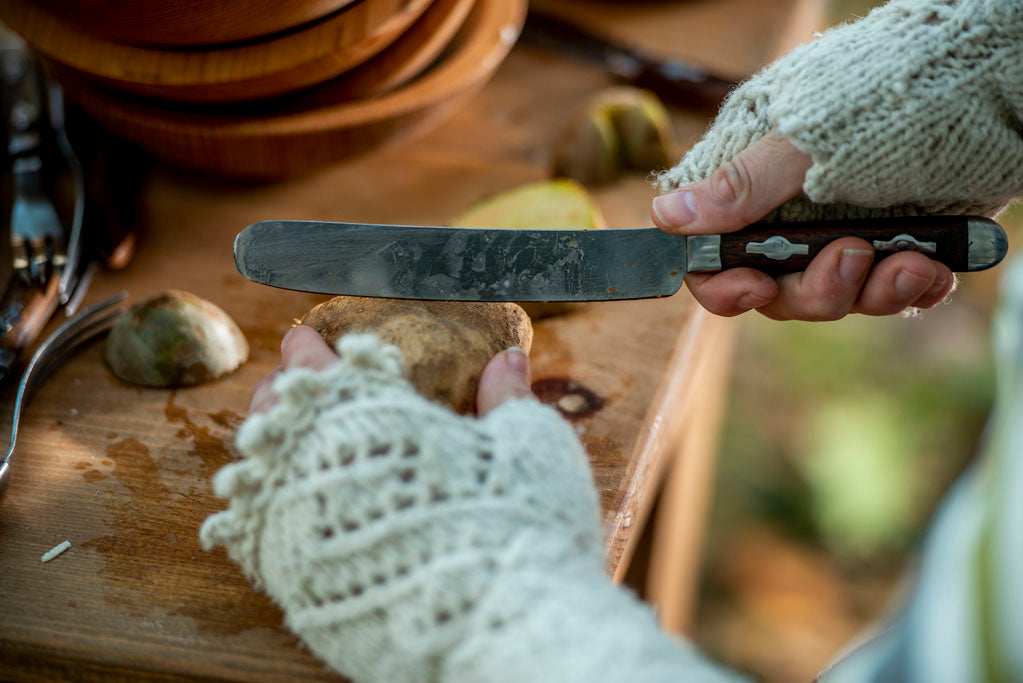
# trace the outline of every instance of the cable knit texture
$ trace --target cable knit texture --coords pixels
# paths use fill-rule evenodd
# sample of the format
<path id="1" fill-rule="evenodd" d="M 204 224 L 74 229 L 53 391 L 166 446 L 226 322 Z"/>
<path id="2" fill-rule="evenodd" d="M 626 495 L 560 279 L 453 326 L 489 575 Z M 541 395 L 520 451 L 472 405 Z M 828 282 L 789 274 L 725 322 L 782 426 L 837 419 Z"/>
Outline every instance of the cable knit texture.
<path id="1" fill-rule="evenodd" d="M 354 680 L 392 683 L 440 681 L 668 681 L 667 671 L 691 670 L 708 681 L 722 679 L 691 650 L 661 632 L 651 612 L 606 578 L 597 499 L 585 454 L 570 426 L 553 410 L 532 400 L 511 400 L 481 419 L 462 417 L 417 395 L 404 377 L 401 352 L 371 335 L 348 335 L 339 342 L 340 362 L 323 371 L 291 369 L 273 383 L 280 402 L 267 414 L 251 416 L 238 431 L 236 445 L 246 459 L 223 468 L 213 480 L 216 494 L 232 499 L 229 510 L 212 516 L 200 530 L 204 546 L 223 544 L 249 577 L 283 608 L 288 626 L 321 658 Z"/>
<path id="2" fill-rule="evenodd" d="M 893 0 L 857 22 L 836 28 L 811 43 L 799 47 L 733 91 L 706 135 L 676 166 L 659 177 L 660 190 L 666 191 L 707 178 L 715 169 L 774 129 L 814 160 L 804 182 L 804 194 L 767 216 L 767 221 L 944 213 L 994 215 L 1023 190 L 1023 4 L 1020 0 Z"/>

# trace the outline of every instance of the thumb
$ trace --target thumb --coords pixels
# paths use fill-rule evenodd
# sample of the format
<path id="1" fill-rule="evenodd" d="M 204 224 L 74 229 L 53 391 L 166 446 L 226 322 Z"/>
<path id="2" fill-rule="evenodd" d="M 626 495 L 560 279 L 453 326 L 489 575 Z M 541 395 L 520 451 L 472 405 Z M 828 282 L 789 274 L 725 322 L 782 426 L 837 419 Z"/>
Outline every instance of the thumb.
<path id="1" fill-rule="evenodd" d="M 735 231 L 758 220 L 772 210 L 800 193 L 806 172 L 812 164 L 812 159 L 773 131 L 721 166 L 707 179 L 654 198 L 652 208 L 653 220 L 658 227 L 667 232 L 677 234 L 707 234 Z"/>
<path id="2" fill-rule="evenodd" d="M 477 393 L 477 412 L 481 417 L 507 400 L 531 395 L 531 370 L 529 360 L 525 353 L 517 347 L 513 347 L 496 355 L 486 366 L 481 376 Z"/>

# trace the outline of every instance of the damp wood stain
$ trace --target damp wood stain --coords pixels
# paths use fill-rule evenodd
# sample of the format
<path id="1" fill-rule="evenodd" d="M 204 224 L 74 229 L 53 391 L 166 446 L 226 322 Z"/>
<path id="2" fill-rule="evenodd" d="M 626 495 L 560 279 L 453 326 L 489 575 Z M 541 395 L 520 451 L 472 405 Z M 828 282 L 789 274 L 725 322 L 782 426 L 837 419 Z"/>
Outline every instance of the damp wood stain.
<path id="1" fill-rule="evenodd" d="M 208 414 L 211 420 L 218 425 L 227 429 L 236 430 L 241 424 L 245 418 L 230 410 L 225 409 L 214 413 Z"/>
<path id="2" fill-rule="evenodd" d="M 591 416 L 602 408 L 605 404 L 606 400 L 579 382 L 563 377 L 548 377 L 539 379 L 533 382 L 532 387 L 533 392 L 541 402 L 553 406 L 565 417 L 570 420 L 574 420 Z"/>
<path id="3" fill-rule="evenodd" d="M 104 578 L 114 589 L 104 597 L 109 603 L 137 618 L 147 618 L 154 609 L 191 618 L 199 632 L 221 637 L 237 635 L 252 628 L 279 629 L 283 620 L 279 609 L 261 593 L 255 591 L 221 548 L 207 553 L 199 546 L 198 529 L 209 515 L 225 507 L 223 502 L 212 495 L 208 477 L 234 457 L 220 438 L 191 420 L 186 409 L 177 405 L 172 392 L 165 413 L 169 422 L 181 425 L 176 437 L 192 441 L 187 457 L 196 458 L 199 465 L 183 472 L 156 458 L 147 445 L 135 438 L 124 438 L 107 444 L 106 454 L 113 467 L 110 475 L 124 487 L 103 497 L 113 533 L 82 543 L 85 548 L 94 548 L 102 558 Z"/>
<path id="4" fill-rule="evenodd" d="M 193 447 L 189 455 L 200 459 L 199 473 L 203 479 L 208 480 L 218 470 L 229 462 L 236 459 L 227 447 L 222 439 L 211 434 L 209 427 L 201 427 L 191 420 L 186 410 L 175 403 L 176 392 L 171 391 L 165 411 L 165 415 L 169 423 L 179 423 L 183 425 L 176 435 L 179 439 L 192 439 Z M 232 415 L 237 416 L 229 411 L 220 411 Z"/>

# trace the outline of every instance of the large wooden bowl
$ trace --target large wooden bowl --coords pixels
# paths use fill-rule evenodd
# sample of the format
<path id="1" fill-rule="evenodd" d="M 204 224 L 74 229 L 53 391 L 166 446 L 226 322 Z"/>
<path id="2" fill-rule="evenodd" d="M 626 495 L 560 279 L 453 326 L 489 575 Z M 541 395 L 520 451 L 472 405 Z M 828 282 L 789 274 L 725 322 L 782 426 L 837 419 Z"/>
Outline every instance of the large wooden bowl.
<path id="1" fill-rule="evenodd" d="M 319 19 L 349 4 L 354 0 L 34 0 L 35 4 L 73 25 L 101 38 L 130 45 L 175 47 L 222 44 L 257 38 L 297 27 Z"/>
<path id="2" fill-rule="evenodd" d="M 68 95 L 110 130 L 139 144 L 155 155 L 186 167 L 231 177 L 267 179 L 303 172 L 403 140 L 436 124 L 475 93 L 495 71 L 515 42 L 525 19 L 527 0 L 477 0 L 463 27 L 438 62 L 416 80 L 383 95 L 355 100 L 345 99 L 344 93 L 332 96 L 328 84 L 285 102 L 278 101 L 257 112 L 239 114 L 237 104 L 222 114 L 170 109 L 127 99 L 93 88 L 69 83 Z"/>
<path id="3" fill-rule="evenodd" d="M 30 0 L 1 0 L 0 17 L 50 62 L 57 77 L 64 81 L 79 80 L 125 92 L 176 101 L 199 102 L 228 102 L 258 99 L 291 92 L 323 82 L 371 58 L 392 43 L 424 12 L 431 0 L 360 0 L 336 13 L 297 30 L 254 42 L 201 49 L 174 50 L 129 46 L 100 39 L 36 7 Z"/>

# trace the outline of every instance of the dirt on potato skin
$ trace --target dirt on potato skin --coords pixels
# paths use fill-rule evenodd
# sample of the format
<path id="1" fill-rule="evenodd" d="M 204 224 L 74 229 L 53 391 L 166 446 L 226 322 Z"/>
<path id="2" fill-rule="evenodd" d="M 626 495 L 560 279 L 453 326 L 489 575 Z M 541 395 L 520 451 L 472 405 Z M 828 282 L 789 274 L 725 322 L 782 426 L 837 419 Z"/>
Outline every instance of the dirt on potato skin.
<path id="1" fill-rule="evenodd" d="M 374 332 L 385 342 L 397 345 L 403 351 L 410 381 L 422 395 L 447 405 L 457 412 L 464 414 L 473 413 L 479 379 L 485 366 L 496 353 L 515 345 L 529 354 L 533 333 L 530 318 L 520 306 L 510 303 L 420 301 L 340 296 L 314 307 L 300 322 L 317 330 L 332 347 L 340 337 L 351 332 Z"/>

